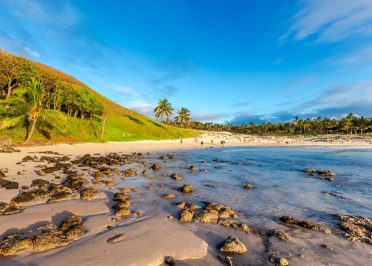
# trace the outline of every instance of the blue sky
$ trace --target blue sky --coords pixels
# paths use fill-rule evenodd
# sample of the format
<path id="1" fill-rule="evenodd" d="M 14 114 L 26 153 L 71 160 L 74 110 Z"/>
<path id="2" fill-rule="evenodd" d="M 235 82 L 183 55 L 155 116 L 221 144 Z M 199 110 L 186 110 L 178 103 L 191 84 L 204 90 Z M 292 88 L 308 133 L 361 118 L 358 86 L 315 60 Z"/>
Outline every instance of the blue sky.
<path id="1" fill-rule="evenodd" d="M 52 66 L 74 76 L 101 93 L 122 105 L 150 116 L 159 97 L 168 97 L 175 108 L 186 107 L 190 109 L 195 120 L 206 121 L 244 123 L 252 121 L 288 121 L 296 115 L 309 118 L 317 116 L 340 117 L 350 112 L 372 117 L 372 0 L 265 0 L 219 0 L 167 0 L 137 1 L 37 0 L 2 0 L 0 4 L 0 47 L 12 52 Z"/>

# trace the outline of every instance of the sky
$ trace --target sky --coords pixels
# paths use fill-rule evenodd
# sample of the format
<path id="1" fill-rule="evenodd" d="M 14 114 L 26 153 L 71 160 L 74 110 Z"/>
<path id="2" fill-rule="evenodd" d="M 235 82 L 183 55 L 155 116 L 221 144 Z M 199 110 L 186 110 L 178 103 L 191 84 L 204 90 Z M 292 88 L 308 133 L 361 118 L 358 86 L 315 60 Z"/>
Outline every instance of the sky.
<path id="1" fill-rule="evenodd" d="M 8 51 L 54 67 L 75 77 L 114 101 L 126 107 L 150 116 L 159 98 L 167 97 L 175 109 L 185 107 L 190 108 L 193 120 L 226 123 L 273 122 L 288 121 L 297 116 L 302 118 L 325 117 L 341 117 L 351 112 L 361 116 L 372 117 L 372 0 L 218 0 L 105 0 L 0 0 L 0 47 Z"/>

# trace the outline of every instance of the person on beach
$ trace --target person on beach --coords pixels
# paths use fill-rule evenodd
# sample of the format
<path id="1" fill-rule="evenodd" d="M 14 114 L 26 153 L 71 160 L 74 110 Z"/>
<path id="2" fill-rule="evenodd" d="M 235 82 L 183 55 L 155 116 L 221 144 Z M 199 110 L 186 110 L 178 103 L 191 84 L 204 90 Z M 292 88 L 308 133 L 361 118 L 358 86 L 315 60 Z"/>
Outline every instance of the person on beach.
<path id="1" fill-rule="evenodd" d="M 180 141 L 180 144 L 184 143 L 183 142 L 182 138 Z"/>
<path id="2" fill-rule="evenodd" d="M 201 145 L 202 147 L 204 143 L 202 142 L 204 141 L 201 141 Z"/>

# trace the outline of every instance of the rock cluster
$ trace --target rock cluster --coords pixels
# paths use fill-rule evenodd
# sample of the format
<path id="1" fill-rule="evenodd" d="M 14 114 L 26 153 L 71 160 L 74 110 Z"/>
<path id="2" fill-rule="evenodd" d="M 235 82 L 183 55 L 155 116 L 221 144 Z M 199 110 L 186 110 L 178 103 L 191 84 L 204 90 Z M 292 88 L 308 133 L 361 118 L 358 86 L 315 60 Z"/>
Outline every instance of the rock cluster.
<path id="1" fill-rule="evenodd" d="M 204 208 L 191 202 L 182 202 L 175 205 L 182 210 L 179 213 L 179 220 L 182 222 L 191 222 L 194 220 L 200 223 L 211 223 L 218 224 L 223 226 L 232 228 L 236 230 L 242 231 L 246 233 L 250 232 L 249 226 L 236 220 L 237 216 L 232 208 L 228 207 L 224 205 L 212 202 L 205 202 Z"/>
<path id="2" fill-rule="evenodd" d="M 372 220 L 368 218 L 360 216 L 345 215 L 337 214 L 336 217 L 340 222 L 340 228 L 344 231 L 344 235 L 347 239 L 355 242 L 356 241 L 364 242 L 368 244 L 372 245 Z"/>
<path id="3" fill-rule="evenodd" d="M 337 175 L 333 172 L 329 170 L 320 170 L 308 169 L 304 169 L 304 172 L 313 176 L 317 175 L 320 179 L 325 179 L 329 181 L 334 181 L 334 176 L 336 176 Z"/>
<path id="4" fill-rule="evenodd" d="M 288 216 L 281 216 L 279 220 L 284 223 L 286 224 L 290 224 L 297 225 L 304 228 L 313 230 L 329 234 L 331 233 L 331 229 L 325 226 L 320 224 L 316 224 L 308 220 L 297 220 L 296 218 Z"/>
<path id="5" fill-rule="evenodd" d="M 113 201 L 117 203 L 112 207 L 114 211 L 116 216 L 121 217 L 126 217 L 130 215 L 131 214 L 130 207 L 130 200 L 128 195 L 124 193 L 115 193 L 114 196 Z"/>
<path id="6" fill-rule="evenodd" d="M 14 234 L 6 236 L 0 243 L 0 255 L 5 256 L 9 256 L 13 255 L 22 250 L 31 248 L 35 252 L 43 252 L 52 249 L 65 246 L 76 240 L 78 238 L 83 235 L 85 230 L 80 217 L 76 215 L 72 215 L 63 220 L 58 230 L 54 224 L 49 224 L 40 228 L 36 228 L 36 235 L 31 237 L 25 237 L 20 234 Z"/>

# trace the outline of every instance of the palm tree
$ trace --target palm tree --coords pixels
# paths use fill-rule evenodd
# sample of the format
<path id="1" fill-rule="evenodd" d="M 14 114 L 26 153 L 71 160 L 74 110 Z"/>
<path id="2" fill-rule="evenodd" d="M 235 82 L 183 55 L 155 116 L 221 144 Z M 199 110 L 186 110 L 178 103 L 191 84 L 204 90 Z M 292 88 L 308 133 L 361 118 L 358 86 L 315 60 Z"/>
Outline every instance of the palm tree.
<path id="1" fill-rule="evenodd" d="M 45 96 L 42 83 L 38 80 L 33 77 L 26 88 L 19 88 L 14 90 L 14 95 L 10 96 L 8 99 L 1 101 L 2 105 L 5 105 L 7 109 L 11 105 L 17 105 L 20 111 L 16 116 L 8 118 L 3 119 L 0 123 L 0 130 L 13 127 L 23 122 L 28 122 L 27 135 L 25 142 L 27 144 L 32 137 L 35 130 L 37 121 L 39 117 L 44 110 L 44 100 Z"/>
<path id="2" fill-rule="evenodd" d="M 184 122 L 187 125 L 189 122 L 191 118 L 190 111 L 189 109 L 183 107 L 176 113 L 178 114 L 175 118 L 175 122 L 179 123 L 180 127 L 182 127 Z"/>
<path id="3" fill-rule="evenodd" d="M 159 100 L 157 105 L 154 110 L 154 114 L 156 118 L 160 118 L 161 122 L 163 122 L 164 115 L 166 117 L 167 121 L 169 121 L 171 116 L 172 116 L 172 111 L 174 110 L 169 102 L 167 98 L 164 98 Z M 162 124 L 160 124 L 160 137 L 161 139 L 162 129 Z"/>

